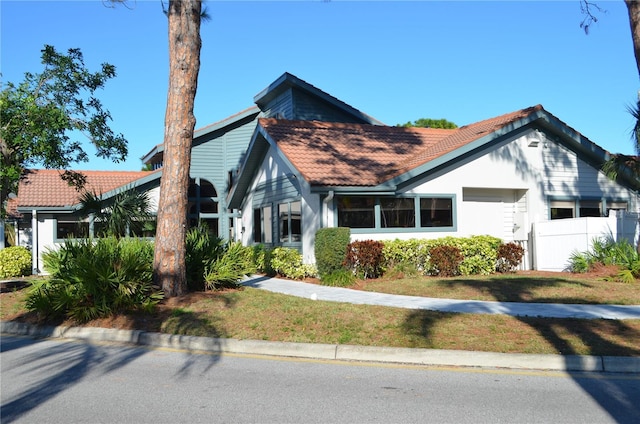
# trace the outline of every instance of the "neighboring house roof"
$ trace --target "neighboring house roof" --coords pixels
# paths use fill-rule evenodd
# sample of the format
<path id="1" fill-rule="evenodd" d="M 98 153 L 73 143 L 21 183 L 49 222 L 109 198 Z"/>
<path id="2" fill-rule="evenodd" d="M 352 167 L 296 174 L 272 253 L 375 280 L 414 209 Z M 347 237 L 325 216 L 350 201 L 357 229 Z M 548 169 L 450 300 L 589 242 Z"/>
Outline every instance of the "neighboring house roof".
<path id="1" fill-rule="evenodd" d="M 14 216 L 17 212 L 31 209 L 59 209 L 70 208 L 78 203 L 80 192 L 61 178 L 63 171 L 59 170 L 28 170 L 19 185 L 17 197 L 9 200 L 7 211 Z M 105 194 L 122 187 L 130 185 L 153 174 L 161 174 L 157 171 L 77 171 L 86 177 L 85 190 L 94 191 L 98 194 Z"/>
<path id="2" fill-rule="evenodd" d="M 548 134 L 578 153 L 586 160 L 598 168 L 608 157 L 608 153 L 548 112 L 541 105 L 537 105 L 454 129 L 446 129 L 393 127 L 376 125 L 268 119 L 259 119 L 257 129 L 235 185 L 229 196 L 230 207 L 235 208 L 239 207 L 257 167 L 270 147 L 275 147 L 281 156 L 314 190 L 353 189 L 360 187 L 368 190 L 391 191 L 435 168 L 458 159 L 499 139 L 533 129 L 542 129 Z M 630 187 L 638 186 L 637 177 L 625 180 Z"/>

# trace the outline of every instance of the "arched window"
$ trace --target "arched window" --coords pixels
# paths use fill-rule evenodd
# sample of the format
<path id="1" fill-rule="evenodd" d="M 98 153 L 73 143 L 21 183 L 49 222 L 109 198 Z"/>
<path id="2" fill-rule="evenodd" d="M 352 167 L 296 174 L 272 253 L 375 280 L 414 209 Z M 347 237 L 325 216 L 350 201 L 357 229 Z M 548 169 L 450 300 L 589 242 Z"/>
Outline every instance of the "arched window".
<path id="1" fill-rule="evenodd" d="M 217 192 L 214 185 L 209 181 L 203 178 L 196 177 L 191 179 L 188 191 L 188 215 L 190 226 L 196 226 L 200 222 L 206 223 L 210 231 L 217 236 L 219 233 L 219 200 Z"/>

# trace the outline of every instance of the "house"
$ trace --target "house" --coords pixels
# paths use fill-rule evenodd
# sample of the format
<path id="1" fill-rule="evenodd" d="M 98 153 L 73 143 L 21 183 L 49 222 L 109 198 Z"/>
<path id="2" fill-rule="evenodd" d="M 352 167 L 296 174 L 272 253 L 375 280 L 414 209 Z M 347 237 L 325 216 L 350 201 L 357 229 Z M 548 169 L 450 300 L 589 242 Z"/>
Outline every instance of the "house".
<path id="1" fill-rule="evenodd" d="M 299 248 L 306 263 L 314 263 L 314 236 L 319 227 L 350 226 L 353 239 L 426 238 L 486 234 L 521 243 L 531 252 L 527 267 L 534 267 L 535 225 L 566 218 L 605 217 L 611 210 L 638 213 L 638 177 L 624 176 L 614 183 L 598 170 L 607 153 L 538 105 L 455 129 L 405 128 L 386 125 L 287 72 L 254 97 L 254 106 L 195 131 L 191 160 L 188 216 L 191 226 L 203 220 L 216 235 L 248 244 Z M 35 171 L 20 184 L 18 198 L 11 201 L 19 221 L 20 243 L 34 246 L 34 270 L 41 270 L 41 251 L 62 241 L 63 229 L 79 219 L 77 193 L 68 193 L 47 176 L 58 171 Z M 100 171 L 87 171 L 87 177 L 106 198 L 124 189 L 148 190 L 156 200 L 162 175 L 163 145 L 157 145 L 142 160 L 156 171 L 124 174 L 118 183 L 92 182 Z M 631 239 L 637 242 L 637 224 Z M 32 194 L 44 187 L 44 194 Z"/>
<path id="2" fill-rule="evenodd" d="M 626 235 L 637 245 L 640 183 L 637 176 L 627 175 L 617 181 L 610 180 L 599 170 L 608 153 L 538 105 L 454 129 L 407 128 L 365 124 L 302 120 L 260 119 L 229 200 L 229 207 L 240 210 L 244 244 L 261 243 L 298 247 L 307 263 L 314 263 L 314 234 L 322 227 L 350 227 L 353 239 L 435 238 L 449 236 L 491 235 L 521 244 L 527 252 L 526 268 L 561 270 L 564 266 L 543 267 L 535 261 L 532 229 L 535 224 L 566 218 L 600 219 L 617 210 L 619 218 L 631 211 L 632 231 Z M 564 263 L 577 246 L 573 244 L 562 252 Z"/>

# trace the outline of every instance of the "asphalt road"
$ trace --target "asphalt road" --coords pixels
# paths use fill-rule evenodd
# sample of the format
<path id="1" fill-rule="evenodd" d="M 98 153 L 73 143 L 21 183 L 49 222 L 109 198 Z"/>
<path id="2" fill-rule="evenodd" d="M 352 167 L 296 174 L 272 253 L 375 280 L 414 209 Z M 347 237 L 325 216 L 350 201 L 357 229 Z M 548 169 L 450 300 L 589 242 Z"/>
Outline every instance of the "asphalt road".
<path id="1" fill-rule="evenodd" d="M 637 423 L 640 416 L 640 374 L 570 374 L 556 372 L 442 368 L 227 355 L 223 356 L 108 344 L 93 344 L 77 341 L 35 339 L 3 335 L 0 341 L 1 423 L 271 423 L 517 423 Z"/>

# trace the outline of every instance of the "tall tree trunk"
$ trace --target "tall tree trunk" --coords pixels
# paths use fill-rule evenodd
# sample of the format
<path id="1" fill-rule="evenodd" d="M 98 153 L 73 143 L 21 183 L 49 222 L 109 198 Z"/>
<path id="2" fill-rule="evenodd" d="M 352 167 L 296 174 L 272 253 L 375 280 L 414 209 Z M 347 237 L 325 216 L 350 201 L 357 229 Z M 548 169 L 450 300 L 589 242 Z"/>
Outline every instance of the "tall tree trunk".
<path id="1" fill-rule="evenodd" d="M 168 9 L 169 49 L 169 84 L 165 122 L 163 171 L 160 188 L 154 258 L 154 282 L 162 288 L 166 297 L 180 296 L 186 292 L 186 261 L 187 199 L 192 144 L 195 125 L 194 106 L 200 62 L 200 51 L 201 47 L 200 28 L 202 6 L 200 0 L 170 0 Z"/>
<path id="2" fill-rule="evenodd" d="M 637 0 L 625 0 L 628 10 L 630 24 L 632 36 L 634 51 L 638 72 L 640 77 L 640 2 Z"/>

